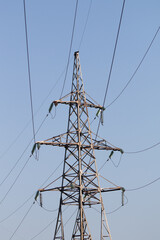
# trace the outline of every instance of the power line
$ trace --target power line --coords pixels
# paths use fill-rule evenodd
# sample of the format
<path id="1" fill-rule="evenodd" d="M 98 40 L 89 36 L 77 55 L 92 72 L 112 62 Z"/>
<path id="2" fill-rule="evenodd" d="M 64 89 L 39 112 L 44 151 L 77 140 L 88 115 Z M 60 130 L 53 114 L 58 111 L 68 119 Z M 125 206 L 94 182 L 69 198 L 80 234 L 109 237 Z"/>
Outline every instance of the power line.
<path id="1" fill-rule="evenodd" d="M 31 109 L 32 121 L 33 135 L 34 143 L 36 142 L 35 135 L 34 117 L 33 108 L 32 90 L 31 81 L 30 65 L 29 52 L 28 39 L 27 24 L 26 11 L 25 0 L 23 0 L 24 14 L 25 29 L 26 43 L 27 56 L 28 72 L 29 83 L 30 99 Z"/>
<path id="2" fill-rule="evenodd" d="M 122 21 L 123 13 L 124 12 L 125 0 L 123 0 L 123 2 L 121 12 L 120 18 L 119 22 L 118 27 L 116 38 L 113 52 L 111 63 L 109 74 L 107 81 L 107 83 L 104 97 L 103 104 L 103 109 L 105 105 L 105 104 L 108 91 L 110 81 L 113 67 L 115 56 L 116 51 L 119 37 L 120 30 Z M 101 120 L 101 119 L 100 117 L 98 124 L 96 135 L 96 139 L 97 138 L 100 126 Z"/>
<path id="3" fill-rule="evenodd" d="M 32 142 L 33 138 L 32 138 L 24 150 L 21 155 L 18 159 L 14 165 L 8 173 L 4 178 L 0 184 L 0 186 L 7 180 L 10 175 L 17 165 L 22 158 L 25 153 Z M 36 132 L 36 134 L 37 134 L 44 123 L 46 119 L 48 116 L 48 114 L 47 114 L 40 125 Z"/>
<path id="4" fill-rule="evenodd" d="M 25 205 L 36 193 L 35 191 L 29 198 L 22 203 L 19 207 L 6 217 L 4 219 L 0 220 L 0 224 L 1 223 L 5 221 L 13 215 Z M 44 183 L 45 185 L 46 183 L 53 175 L 58 169 L 62 164 L 63 162 L 62 160 L 61 162 L 56 168 L 49 176 L 48 178 L 47 176 L 47 178 L 39 188 L 43 187 Z"/>
<path id="5" fill-rule="evenodd" d="M 159 26 L 153 38 L 146 51 L 137 67 L 133 73 L 131 77 L 125 86 L 118 95 L 111 103 L 106 106 L 107 108 L 111 106 L 122 94 L 128 86 L 135 76 L 137 72 L 141 66 L 147 55 L 149 51 L 152 46 L 155 39 L 158 33 L 159 33 L 160 28 Z"/>
<path id="6" fill-rule="evenodd" d="M 123 154 L 122 153 L 118 162 L 118 164 L 115 164 L 113 160 L 110 158 L 111 159 L 108 158 L 104 163 L 103 165 L 102 163 L 102 165 L 99 169 L 100 172 L 102 169 L 109 160 L 111 160 L 111 161 L 116 168 L 118 168 L 122 160 L 122 155 L 125 154 L 136 154 L 144 152 L 156 147 L 156 146 L 160 145 L 160 142 L 157 142 L 157 143 L 149 147 L 136 151 L 132 151 L 130 152 L 124 151 Z"/>
<path id="7" fill-rule="evenodd" d="M 25 215 L 24 216 L 15 230 L 12 235 L 9 239 L 10 240 L 11 240 L 20 227 L 27 216 L 31 210 L 31 208 L 32 208 L 34 203 L 32 203 L 32 204 L 29 208 Z"/>
<path id="8" fill-rule="evenodd" d="M 115 162 L 110 158 L 111 161 L 115 168 L 118 168 L 122 160 L 122 155 L 124 154 L 121 154 L 119 160 L 117 164 L 115 164 Z"/>
<path id="9" fill-rule="evenodd" d="M 120 158 L 118 162 L 118 164 L 114 164 L 116 163 L 110 158 L 107 159 L 102 165 L 99 169 L 98 172 L 100 172 L 106 164 L 108 162 L 111 160 L 111 161 L 114 166 L 114 167 L 118 168 L 122 160 L 122 155 L 121 153 Z"/>
<path id="10" fill-rule="evenodd" d="M 52 213 L 57 211 L 58 209 L 59 208 L 54 209 L 50 210 L 52 209 L 48 209 L 43 206 L 40 206 L 40 203 L 39 206 L 43 209 L 48 212 L 52 212 Z"/>
<path id="11" fill-rule="evenodd" d="M 125 154 L 136 154 L 144 152 L 156 147 L 156 146 L 160 145 L 160 142 L 157 142 L 157 143 L 149 147 L 136 151 L 129 151 L 131 152 L 124 151 L 123 154 L 121 154 L 118 164 L 115 164 L 113 160 L 110 158 L 111 159 L 108 158 L 102 165 L 99 169 L 98 171 L 101 171 L 102 169 L 109 160 L 111 160 L 111 161 L 116 168 L 118 168 L 122 160 L 122 155 Z"/>
<path id="12" fill-rule="evenodd" d="M 25 130 L 29 125 L 30 121 L 28 121 L 28 122 L 18 135 L 16 137 L 10 144 L 2 154 L 0 157 L 0 159 L 4 157 L 11 147 L 16 143 L 19 138 L 23 133 Z"/>
<path id="13" fill-rule="evenodd" d="M 5 199 L 15 184 L 23 171 L 25 168 L 27 164 L 32 156 L 32 154 L 31 154 L 25 163 L 17 176 L 7 192 L 6 193 L 5 195 L 0 202 L 1 205 L 2 203 Z M 37 135 L 37 133 L 40 129 L 44 122 L 48 116 L 48 113 L 46 116 L 39 127 L 36 133 Z M 8 174 L 7 178 L 9 176 Z M 25 150 L 26 152 L 26 149 Z M 13 171 L 13 168 L 12 169 Z M 11 174 L 11 171 L 10 172 Z M 6 181 L 6 178 L 5 179 Z"/>
<path id="14" fill-rule="evenodd" d="M 58 166 L 56 168 L 45 181 L 41 186 L 40 189 L 45 183 L 46 185 L 46 183 L 53 175 L 58 169 L 62 164 L 64 161 L 62 160 Z"/>
<path id="15" fill-rule="evenodd" d="M 30 121 L 30 119 L 28 122 L 18 135 L 16 137 L 7 148 L 2 154 L 0 157 L 0 159 L 4 157 L 11 147 L 16 143 L 19 138 L 23 133 L 29 125 Z M 62 73 L 59 78 L 57 80 L 53 87 L 51 89 L 49 93 L 42 102 L 38 109 L 37 110 L 34 115 L 36 115 L 39 111 L 49 96 L 53 90 L 56 86 L 58 82 L 61 77 Z M 31 143 L 33 139 L 34 138 L 32 138 Z M 35 136 L 37 133 L 36 131 L 36 133 Z"/>
<path id="16" fill-rule="evenodd" d="M 106 212 L 106 215 L 109 215 L 114 213 L 121 209 L 123 206 L 128 204 L 128 199 L 124 194 L 124 196 L 126 199 L 126 203 L 123 205 L 121 205 L 113 210 L 109 212 Z M 92 207 L 94 210 L 101 214 L 101 212 L 97 209 L 93 207 Z"/>
<path id="17" fill-rule="evenodd" d="M 30 145 L 33 139 L 32 137 L 32 139 L 24 150 L 21 155 L 18 159 L 14 165 L 8 173 L 4 178 L 0 184 L 0 186 L 7 180 L 10 175 L 17 165 L 22 158 L 25 153 Z"/>
<path id="18" fill-rule="evenodd" d="M 120 206 L 113 210 L 109 212 L 106 212 L 107 216 L 108 215 L 112 214 L 116 212 L 123 207 L 123 206 L 128 204 L 128 199 L 124 194 L 125 200 L 126 198 L 126 203 L 125 204 Z"/>
<path id="19" fill-rule="evenodd" d="M 55 218 L 48 224 L 38 233 L 29 240 L 31 240 L 35 239 L 37 237 L 47 229 L 52 223 L 56 221 L 57 217 Z M 65 212 L 68 208 L 70 206 L 67 206 L 64 210 L 63 212 Z"/>
<path id="20" fill-rule="evenodd" d="M 1 223 L 5 221 L 11 217 L 13 215 L 25 205 L 34 195 L 36 193 L 32 194 L 32 196 L 31 196 L 17 208 L 11 213 L 6 217 L 4 219 L 0 220 L 0 224 Z"/>
<path id="21" fill-rule="evenodd" d="M 60 98 L 61 98 L 63 93 L 66 80 L 69 66 L 71 52 L 73 40 L 74 33 L 76 20 L 77 12 L 78 4 L 78 0 L 76 2 L 75 12 L 73 24 L 72 33 L 71 39 L 69 52 L 67 64 L 65 75 L 63 84 L 61 93 Z"/>
<path id="22" fill-rule="evenodd" d="M 151 185 L 156 182 L 160 180 L 160 177 L 159 177 L 154 180 L 142 186 L 136 188 L 130 189 L 126 189 L 126 191 L 134 191 L 142 189 L 149 186 L 150 185 Z"/>
<path id="23" fill-rule="evenodd" d="M 50 225 L 56 221 L 57 217 L 55 218 L 48 224 L 38 233 L 29 240 L 31 240 L 35 239 L 37 237 L 47 229 Z"/>
<path id="24" fill-rule="evenodd" d="M 125 0 L 123 0 L 123 4 L 122 6 L 120 18 L 117 32 L 115 44 L 114 48 L 113 53 L 111 64 L 108 78 L 105 92 L 103 103 L 103 108 L 105 105 L 106 99 L 108 91 L 110 81 L 113 67 L 115 56 L 116 51 L 119 37 L 120 30 L 122 21 L 123 13 L 124 12 Z M 99 121 L 96 135 L 97 136 L 99 131 L 100 125 L 100 119 Z"/>
<path id="25" fill-rule="evenodd" d="M 91 9 L 92 4 L 92 0 L 90 0 L 90 2 L 88 10 L 87 17 L 85 23 L 84 28 L 80 42 L 79 46 L 79 50 L 80 49 L 84 36 L 86 29 L 89 17 Z"/>
<path id="26" fill-rule="evenodd" d="M 77 211 L 77 208 L 71 215 L 64 225 L 65 227 L 71 219 Z"/>
<path id="27" fill-rule="evenodd" d="M 23 133 L 29 125 L 30 124 L 30 120 L 29 120 L 21 131 L 10 144 L 7 148 L 2 154 L 0 157 L 0 159 L 4 157 L 11 147 L 16 143 L 19 138 Z M 35 113 L 34 116 L 36 116 L 39 111 L 48 97 L 51 93 L 50 91 L 49 93 L 45 99 L 44 99 L 39 107 Z M 51 90 L 52 92 L 58 82 L 59 78 L 58 79 L 55 84 Z M 56 115 L 56 111 L 55 109 L 55 113 L 53 118 L 51 119 L 54 119 Z M 31 143 L 33 139 L 34 138 L 32 138 Z"/>
<path id="28" fill-rule="evenodd" d="M 109 157 L 102 165 L 98 170 L 99 173 L 105 165 L 109 160 Z"/>
<path id="29" fill-rule="evenodd" d="M 123 14 L 125 4 L 125 0 L 123 0 L 123 3 L 121 13 L 119 24 L 116 38 L 115 45 L 112 58 L 110 69 L 108 79 L 106 88 L 105 93 L 103 104 L 103 108 L 105 105 L 106 99 L 108 91 L 110 81 L 112 72 L 113 65 L 114 63 L 115 55 L 117 47 L 119 36 L 121 25 Z"/>
<path id="30" fill-rule="evenodd" d="M 115 209 L 114 210 L 110 212 L 106 212 L 106 215 L 108 215 L 112 214 L 116 212 L 124 206 L 121 205 Z"/>
<path id="31" fill-rule="evenodd" d="M 140 149 L 142 150 L 128 152 L 124 151 L 124 153 L 129 154 L 135 154 L 147 151 L 159 145 L 160 145 L 160 142 L 157 142 L 157 143 L 151 146 L 144 149 Z"/>
<path id="32" fill-rule="evenodd" d="M 33 202 L 33 203 L 28 210 L 22 219 L 19 225 L 18 225 L 16 229 L 9 240 L 11 240 L 17 231 L 20 227 L 30 211 L 32 207 L 35 202 Z M 31 197 L 30 197 L 19 207 L 7 217 L 4 219 L 0 221 L 0 223 L 4 222 L 6 220 L 21 208 L 32 198 L 34 194 L 33 193 Z M 41 186 L 43 186 L 48 180 L 57 170 L 59 168 L 63 161 L 62 161 L 53 172 L 45 181 Z M 33 239 L 39 235 L 53 223 L 56 219 L 56 218 L 46 226 L 42 231 L 32 238 Z M 8 194 L 11 189 L 13 186 L 12 186 L 7 193 Z M 70 219 L 71 218 L 69 218 L 66 224 L 67 224 Z M 2 201 L 0 202 L 1 204 L 4 199 L 3 197 Z M 23 171 L 24 167 L 23 167 L 21 171 Z M 64 210 L 65 211 L 68 207 Z M 27 163 L 26 161 L 25 165 Z M 20 171 L 20 173 L 19 176 L 21 173 Z M 13 184 L 14 185 L 15 181 Z M 55 211 L 58 209 L 54 210 Z M 48 209 L 47 211 L 49 211 Z M 6 195 L 5 196 L 6 198 Z M 53 210 L 52 211 L 53 213 Z"/>
<path id="33" fill-rule="evenodd" d="M 1 205 L 5 199 L 15 184 L 23 171 L 25 168 L 31 157 L 31 154 L 23 166 L 19 173 L 10 187 L 0 202 Z"/>

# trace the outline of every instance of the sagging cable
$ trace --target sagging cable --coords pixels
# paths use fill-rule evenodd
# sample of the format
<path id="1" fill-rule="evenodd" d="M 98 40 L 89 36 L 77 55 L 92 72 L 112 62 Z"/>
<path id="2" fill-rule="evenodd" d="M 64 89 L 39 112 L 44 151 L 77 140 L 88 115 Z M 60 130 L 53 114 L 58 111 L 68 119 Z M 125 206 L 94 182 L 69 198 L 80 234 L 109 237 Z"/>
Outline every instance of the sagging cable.
<path id="1" fill-rule="evenodd" d="M 114 151 L 112 150 L 109 156 L 108 160 L 112 160 L 111 161 L 116 168 L 118 168 L 121 162 L 123 153 L 124 153 L 123 149 L 121 149 L 119 150 L 121 154 L 120 157 L 120 158 L 117 165 L 116 165 L 112 159 L 111 158 L 114 153 Z"/>

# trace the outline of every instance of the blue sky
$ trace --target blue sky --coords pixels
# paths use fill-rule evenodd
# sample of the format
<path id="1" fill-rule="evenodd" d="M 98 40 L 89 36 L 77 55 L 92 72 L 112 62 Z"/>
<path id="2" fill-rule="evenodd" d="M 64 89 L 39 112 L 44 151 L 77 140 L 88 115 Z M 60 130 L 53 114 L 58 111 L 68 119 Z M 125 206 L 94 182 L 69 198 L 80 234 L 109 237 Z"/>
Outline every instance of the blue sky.
<path id="1" fill-rule="evenodd" d="M 21 155 L 32 138 L 32 128 L 27 67 L 23 7 L 23 1 L 0 0 L 0 75 L 1 82 L 0 93 L 0 100 L 1 118 L 0 131 L 1 135 L 0 142 L 0 183 L 4 179 Z M 35 116 L 35 126 L 37 130 L 47 113 L 50 104 L 54 99 L 59 99 L 64 78 L 64 72 L 67 62 L 71 36 L 75 6 L 75 1 L 49 0 L 45 1 L 39 0 L 26 0 L 30 60 L 33 100 Z M 130 84 L 119 99 L 104 111 L 104 126 L 100 127 L 99 134 L 113 144 L 122 148 L 127 152 L 140 150 L 148 147 L 160 141 L 160 130 L 159 126 L 160 118 L 159 106 L 160 72 L 160 32 L 156 38 L 145 60 Z M 80 44 L 91 0 L 81 0 L 79 2 L 70 63 L 64 91 L 64 95 L 70 91 L 71 83 L 74 51 L 79 50 L 85 90 L 98 102 L 102 105 L 110 66 L 121 9 L 122 1 L 93 0 L 88 21 L 81 45 Z M 135 1 L 128 0 L 126 2 L 115 60 L 106 102 L 106 106 L 118 95 L 132 75 L 142 58 L 160 24 L 160 4 L 159 0 Z M 160 198 L 159 190 L 160 182 L 156 182 L 148 187 L 140 190 L 126 193 L 129 203 L 115 213 L 107 215 L 113 240 L 120 239 L 126 240 L 141 239 L 158 239 L 160 234 L 159 225 L 160 210 L 159 206 Z M 9 215 L 31 196 L 57 167 L 63 159 L 64 151 L 56 148 L 42 147 L 40 151 L 39 161 L 31 158 L 18 180 L 5 199 L 0 205 L 0 222 Z M 159 164 L 160 145 L 148 151 L 137 154 L 124 154 L 121 163 L 116 169 L 110 160 L 102 170 L 101 174 L 118 185 L 131 189 L 141 186 L 159 177 Z M 35 204 L 21 226 L 12 239 L 18 239 L 29 240 L 38 233 L 57 216 L 57 212 L 47 212 Z M 36 136 L 36 140 L 43 140 L 66 131 L 68 109 L 63 106 L 57 106 L 55 119 L 49 116 Z M 8 240 L 33 202 L 33 197 L 22 208 L 4 222 L 0 223 L 0 232 L 2 240 Z M 8 178 L 0 187 L 1 191 L 0 200 L 3 198 L 22 168 L 29 156 L 32 148 L 32 143 Z M 103 194 L 106 212 L 110 212 L 121 205 L 121 193 Z M 44 197 L 44 203 L 47 209 L 54 209 L 58 207 L 59 198 L 58 194 L 48 193 Z M 41 234 L 35 240 L 52 239 L 55 225 L 55 221 Z M 98 169 L 106 160 L 109 153 L 102 153 L 96 152 Z M 92 214 L 89 218 L 94 240 L 98 238 L 98 234 L 93 227 Z M 48 182 L 61 175 L 62 171 L 61 165 Z M 73 225 L 72 220 L 66 226 L 67 239 L 71 238 L 67 229 Z M 92 125 L 92 130 L 96 132 L 98 121 L 96 119 Z M 118 163 L 119 155 L 115 154 L 113 158 L 114 163 Z M 96 113 L 93 109 L 90 113 L 91 121 Z M 66 219 L 70 217 L 71 212 L 66 210 Z M 106 182 L 101 179 L 101 186 L 105 186 Z M 98 213 L 93 211 L 94 216 L 99 217 Z"/>

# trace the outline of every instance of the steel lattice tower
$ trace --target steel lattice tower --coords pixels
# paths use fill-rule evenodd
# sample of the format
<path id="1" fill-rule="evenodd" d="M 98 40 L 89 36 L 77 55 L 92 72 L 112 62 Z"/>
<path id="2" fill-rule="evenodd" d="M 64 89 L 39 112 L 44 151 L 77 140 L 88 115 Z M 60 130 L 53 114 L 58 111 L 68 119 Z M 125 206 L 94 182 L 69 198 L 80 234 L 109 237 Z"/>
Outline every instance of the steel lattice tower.
<path id="1" fill-rule="evenodd" d="M 46 191 L 60 191 L 60 199 L 57 220 L 53 239 L 66 239 L 64 232 L 63 217 L 63 205 L 77 205 L 77 213 L 71 239 L 74 240 L 93 240 L 86 217 L 85 212 L 85 207 L 99 204 L 101 209 L 101 221 L 100 240 L 104 240 L 108 239 L 111 240 L 111 236 L 102 199 L 102 192 L 114 191 L 119 190 L 123 190 L 123 188 L 116 186 L 108 188 L 100 188 L 99 177 L 96 164 L 94 149 L 101 150 L 122 151 L 120 148 L 112 147 L 107 144 L 106 140 L 98 137 L 91 132 L 88 111 L 88 107 L 95 108 L 103 112 L 104 108 L 88 98 L 86 98 L 81 71 L 79 52 L 75 52 L 74 57 L 74 61 L 72 82 L 71 93 L 59 100 L 54 101 L 52 105 L 64 104 L 69 106 L 69 111 L 67 132 L 44 141 L 37 142 L 38 145 L 49 145 L 63 147 L 65 148 L 62 182 L 60 187 L 50 188 L 44 188 L 39 190 L 40 193 Z"/>

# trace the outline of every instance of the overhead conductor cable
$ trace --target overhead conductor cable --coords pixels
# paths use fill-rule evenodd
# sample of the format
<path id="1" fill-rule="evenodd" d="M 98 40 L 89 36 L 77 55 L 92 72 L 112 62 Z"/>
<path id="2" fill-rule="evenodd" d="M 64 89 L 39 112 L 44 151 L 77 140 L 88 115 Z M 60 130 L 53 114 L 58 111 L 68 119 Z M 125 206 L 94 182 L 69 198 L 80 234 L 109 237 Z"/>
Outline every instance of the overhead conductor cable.
<path id="1" fill-rule="evenodd" d="M 75 12 L 73 26 L 71 39 L 69 52 L 67 64 L 65 75 L 63 84 L 61 93 L 60 98 L 61 98 L 63 93 L 66 80 L 67 76 L 68 70 L 70 59 L 71 52 L 73 40 L 75 27 L 77 12 L 78 4 L 78 0 L 76 2 Z"/>
<path id="2" fill-rule="evenodd" d="M 111 64 L 108 78 L 105 92 L 103 103 L 103 109 L 105 105 L 105 104 L 108 91 L 110 81 L 113 67 L 115 56 L 116 51 L 119 37 L 120 30 L 122 21 L 123 13 L 124 12 L 125 0 L 123 0 L 123 2 L 120 18 L 118 28 L 116 39 L 113 53 Z M 100 126 L 101 119 L 100 118 L 98 125 L 96 136 L 97 138 L 99 130 Z"/>
<path id="3" fill-rule="evenodd" d="M 27 57 L 28 71 L 29 83 L 30 97 L 31 109 L 32 121 L 32 125 L 33 133 L 34 143 L 36 143 L 35 134 L 34 118 L 33 107 L 32 91 L 31 80 L 30 65 L 29 51 L 28 42 L 28 38 L 27 25 L 26 10 L 25 0 L 23 0 L 24 11 L 24 15 L 25 29 L 26 43 Z"/>

